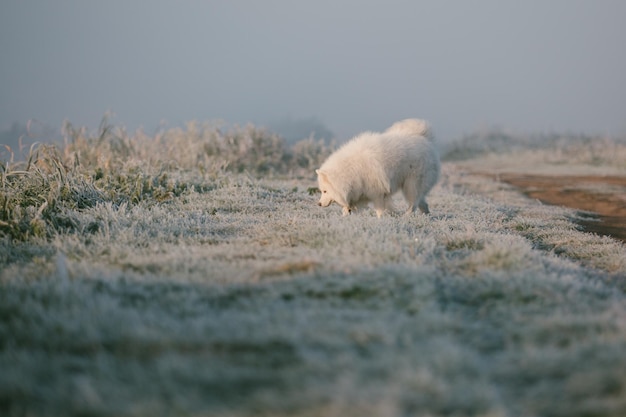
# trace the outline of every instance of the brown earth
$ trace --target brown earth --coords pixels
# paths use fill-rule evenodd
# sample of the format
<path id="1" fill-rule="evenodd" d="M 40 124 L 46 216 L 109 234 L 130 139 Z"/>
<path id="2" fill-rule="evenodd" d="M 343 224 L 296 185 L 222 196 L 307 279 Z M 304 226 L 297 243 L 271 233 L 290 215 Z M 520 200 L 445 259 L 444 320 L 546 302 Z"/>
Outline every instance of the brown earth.
<path id="1" fill-rule="evenodd" d="M 578 222 L 587 231 L 613 237 L 626 243 L 626 177 L 610 176 L 551 176 L 502 173 L 498 175 L 499 180 L 521 189 L 526 195 L 547 204 L 564 206 L 588 212 L 590 214 L 581 213 L 582 219 Z"/>

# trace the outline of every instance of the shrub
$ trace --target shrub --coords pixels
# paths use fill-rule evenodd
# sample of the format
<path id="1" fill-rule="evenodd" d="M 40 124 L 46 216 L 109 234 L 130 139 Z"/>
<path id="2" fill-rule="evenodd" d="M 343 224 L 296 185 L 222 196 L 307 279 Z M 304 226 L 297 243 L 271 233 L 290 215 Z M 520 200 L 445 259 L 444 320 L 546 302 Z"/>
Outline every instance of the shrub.
<path id="1" fill-rule="evenodd" d="M 277 135 L 254 126 L 236 127 L 224 133 L 217 126 L 206 123 L 189 122 L 185 128 L 174 128 L 148 136 L 141 130 L 130 136 L 125 129 L 111 126 L 105 117 L 96 133 L 90 134 L 85 127 L 77 128 L 67 122 L 63 128 L 64 140 L 62 145 L 34 144 L 31 148 L 27 160 L 15 162 L 11 148 L 7 145 L 0 161 L 0 236 L 8 236 L 12 239 L 25 240 L 34 237 L 51 237 L 55 232 L 76 230 L 76 223 L 72 213 L 104 202 L 136 204 L 140 202 L 162 202 L 192 189 L 199 191 L 212 189 L 222 176 L 243 173 L 256 177 L 267 176 L 313 176 L 313 171 L 331 153 L 331 147 L 320 141 L 309 138 L 289 146 Z"/>

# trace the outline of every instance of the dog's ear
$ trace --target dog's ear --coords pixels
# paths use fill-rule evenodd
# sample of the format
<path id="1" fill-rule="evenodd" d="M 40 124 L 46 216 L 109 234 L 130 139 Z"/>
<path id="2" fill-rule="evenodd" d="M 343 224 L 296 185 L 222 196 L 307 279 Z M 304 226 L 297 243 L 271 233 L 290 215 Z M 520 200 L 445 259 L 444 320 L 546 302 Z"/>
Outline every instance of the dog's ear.
<path id="1" fill-rule="evenodd" d="M 327 177 L 326 173 L 323 171 L 319 169 L 316 169 L 315 171 L 320 178 L 326 179 Z"/>

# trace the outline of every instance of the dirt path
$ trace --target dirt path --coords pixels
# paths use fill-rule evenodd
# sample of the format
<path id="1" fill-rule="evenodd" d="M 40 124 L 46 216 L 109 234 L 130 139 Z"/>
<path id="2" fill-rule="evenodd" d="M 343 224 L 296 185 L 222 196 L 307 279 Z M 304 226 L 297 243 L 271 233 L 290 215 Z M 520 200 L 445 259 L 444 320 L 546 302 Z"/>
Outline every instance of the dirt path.
<path id="1" fill-rule="evenodd" d="M 504 173 L 498 174 L 499 180 L 520 188 L 525 194 L 546 204 L 559 205 L 594 213 L 598 216 L 592 216 L 587 220 L 583 220 L 579 222 L 587 231 L 614 237 L 626 243 L 626 177 L 608 176 L 548 176 Z"/>

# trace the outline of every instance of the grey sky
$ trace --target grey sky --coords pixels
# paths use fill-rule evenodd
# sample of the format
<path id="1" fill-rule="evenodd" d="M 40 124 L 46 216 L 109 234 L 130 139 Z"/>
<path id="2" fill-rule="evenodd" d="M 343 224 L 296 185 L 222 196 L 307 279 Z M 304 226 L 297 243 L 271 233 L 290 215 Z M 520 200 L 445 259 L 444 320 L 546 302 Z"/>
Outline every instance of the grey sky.
<path id="1" fill-rule="evenodd" d="M 620 0 L 428 1 L 247 0 L 201 1 L 171 1 L 3 0 L 0 5 L 0 128 L 33 118 L 58 127 L 65 118 L 76 124 L 95 127 L 108 109 L 116 115 L 114 123 L 151 128 L 166 120 L 171 126 L 191 119 L 265 123 L 286 117 L 299 118 L 317 117 L 343 138 L 367 129 L 382 129 L 399 118 L 416 116 L 430 119 L 439 138 L 453 138 L 484 127 L 498 126 L 526 132 L 554 131 L 626 134 L 626 2 Z"/>

